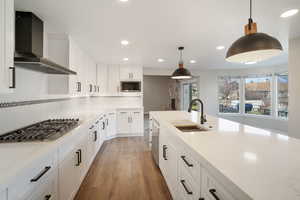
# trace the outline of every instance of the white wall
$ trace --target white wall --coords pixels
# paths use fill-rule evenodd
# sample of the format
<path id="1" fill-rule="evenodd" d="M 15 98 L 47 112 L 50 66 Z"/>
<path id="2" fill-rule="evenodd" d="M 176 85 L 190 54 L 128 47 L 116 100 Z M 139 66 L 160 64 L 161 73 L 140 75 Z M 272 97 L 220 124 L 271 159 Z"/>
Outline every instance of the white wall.
<path id="1" fill-rule="evenodd" d="M 294 39 L 290 40 L 289 45 L 289 130 L 289 135 L 298 138 L 300 138 L 299 124 L 300 114 L 300 38 L 296 38 L 298 39 Z"/>
<path id="2" fill-rule="evenodd" d="M 236 70 L 212 70 L 196 72 L 199 77 L 199 89 L 200 97 L 203 101 L 205 106 L 203 111 L 209 115 L 218 116 L 243 123 L 263 128 L 279 130 L 288 133 L 288 121 L 286 120 L 275 119 L 270 117 L 254 117 L 243 115 L 245 116 L 238 115 L 232 116 L 234 115 L 219 115 L 218 110 L 218 87 L 217 80 L 219 76 L 231 75 L 232 76 L 242 76 L 254 74 L 260 74 L 282 72 L 288 70 L 287 66 L 274 66 L 276 67 L 260 68 L 252 68 Z"/>

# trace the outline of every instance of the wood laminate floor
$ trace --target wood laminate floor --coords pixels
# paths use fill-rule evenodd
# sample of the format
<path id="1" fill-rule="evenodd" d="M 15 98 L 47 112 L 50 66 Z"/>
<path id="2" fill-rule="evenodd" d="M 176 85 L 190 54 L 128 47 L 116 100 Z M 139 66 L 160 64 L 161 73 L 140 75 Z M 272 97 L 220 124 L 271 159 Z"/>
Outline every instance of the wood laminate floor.
<path id="1" fill-rule="evenodd" d="M 75 200 L 170 200 L 172 199 L 166 184 L 158 168 L 154 163 L 151 152 L 145 143 L 143 137 L 135 137 L 131 138 L 117 138 L 104 143 L 80 188 L 76 196 Z"/>

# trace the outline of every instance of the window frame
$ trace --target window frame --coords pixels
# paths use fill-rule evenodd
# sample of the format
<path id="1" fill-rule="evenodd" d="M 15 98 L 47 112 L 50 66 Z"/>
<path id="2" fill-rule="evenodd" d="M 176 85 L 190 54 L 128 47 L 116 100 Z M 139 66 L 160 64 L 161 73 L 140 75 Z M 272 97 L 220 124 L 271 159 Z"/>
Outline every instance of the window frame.
<path id="1" fill-rule="evenodd" d="M 217 95 L 217 102 L 218 115 L 229 116 L 239 116 L 250 117 L 261 118 L 274 119 L 286 121 L 288 118 L 279 117 L 278 114 L 278 83 L 277 74 L 287 73 L 289 72 L 285 71 L 281 73 L 270 73 L 254 74 L 243 76 L 229 76 L 231 75 L 225 76 L 218 76 L 217 79 L 218 94 Z M 271 110 L 270 115 L 249 114 L 245 112 L 245 105 L 246 99 L 245 95 L 246 78 L 256 77 L 254 76 L 261 77 L 271 77 L 270 90 L 271 95 L 270 104 L 271 104 L 270 109 Z M 219 85 L 219 79 L 225 77 L 238 78 L 240 79 L 239 84 L 240 95 L 239 104 L 240 102 L 239 109 L 239 113 L 224 113 L 220 112 L 219 107 L 220 102 L 219 97 L 220 90 Z"/>

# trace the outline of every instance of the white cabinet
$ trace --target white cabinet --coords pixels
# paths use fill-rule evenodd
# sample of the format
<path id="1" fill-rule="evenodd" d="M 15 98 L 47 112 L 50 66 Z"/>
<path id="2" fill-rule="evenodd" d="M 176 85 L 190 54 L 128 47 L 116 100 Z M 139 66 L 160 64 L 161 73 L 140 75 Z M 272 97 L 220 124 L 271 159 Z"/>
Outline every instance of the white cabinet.
<path id="1" fill-rule="evenodd" d="M 104 96 L 108 94 L 108 66 L 103 64 L 98 64 L 97 67 L 97 84 L 99 87 L 99 95 L 100 95 Z"/>
<path id="2" fill-rule="evenodd" d="M 77 72 L 77 75 L 48 75 L 48 93 L 51 94 L 61 95 L 82 96 L 87 96 L 98 92 L 96 81 L 96 65 L 94 61 L 84 53 L 72 38 L 67 35 L 63 34 L 55 34 L 51 33 L 46 35 L 47 47 L 47 57 L 55 62 L 72 70 Z"/>
<path id="3" fill-rule="evenodd" d="M 99 87 L 99 95 L 102 96 L 119 96 L 120 92 L 120 88 L 119 69 L 119 65 L 112 65 L 98 64 L 97 67 L 97 84 Z"/>
<path id="4" fill-rule="evenodd" d="M 120 68 L 120 80 L 123 81 L 141 81 L 143 77 L 142 71 L 142 67 L 141 66 L 129 65 L 121 65 Z"/>
<path id="5" fill-rule="evenodd" d="M 70 144 L 66 144 L 63 148 L 59 154 L 60 159 L 59 166 L 59 195 L 60 199 L 69 200 L 73 199 L 87 171 L 88 167 L 87 140 L 86 134 L 82 134 L 80 138 L 76 141 L 70 141 Z"/>
<path id="6" fill-rule="evenodd" d="M 22 173 L 20 173 L 12 185 L 8 186 L 8 200 L 27 200 L 32 194 L 34 192 L 44 183 L 57 178 L 57 156 L 56 152 L 52 152 L 30 164 Z"/>
<path id="7" fill-rule="evenodd" d="M 107 118 L 106 121 L 107 128 L 106 133 L 106 139 L 110 139 L 115 137 L 116 135 L 116 131 L 117 133 L 116 128 L 117 127 L 116 120 L 117 122 L 116 112 L 108 112 L 106 118 Z"/>
<path id="8" fill-rule="evenodd" d="M 0 191 L 0 200 L 7 200 L 7 190 L 2 190 L 4 191 Z"/>
<path id="9" fill-rule="evenodd" d="M 167 183 L 169 189 L 172 195 L 173 199 L 177 199 L 177 187 L 178 185 L 177 180 L 178 174 L 177 176 L 178 166 L 178 155 L 176 150 L 176 146 L 171 142 L 169 140 L 170 138 L 165 135 L 167 131 L 163 128 L 161 128 L 160 131 L 161 132 L 159 138 L 159 166 Z"/>
<path id="10" fill-rule="evenodd" d="M 14 1 L 10 0 L 0 0 L 0 93 L 10 93 L 15 86 L 15 79 L 14 56 L 14 24 L 15 20 L 14 13 L 15 13 L 14 8 Z"/>
<path id="11" fill-rule="evenodd" d="M 124 109 L 122 110 L 118 110 L 117 115 L 117 134 L 122 136 L 128 136 L 132 135 L 134 136 L 143 134 L 143 114 L 142 110 L 138 109 L 136 110 Z"/>
<path id="12" fill-rule="evenodd" d="M 120 86 L 119 69 L 119 65 L 109 65 L 108 68 L 108 84 L 107 82 L 108 88 L 108 94 L 111 96 L 118 96 L 120 91 Z"/>
<path id="13" fill-rule="evenodd" d="M 25 200 L 58 200 L 57 191 L 57 181 L 56 177 L 51 179 L 50 179 L 41 184 L 40 186 L 36 188 L 32 195 L 28 198 Z"/>
<path id="14" fill-rule="evenodd" d="M 130 121 L 131 112 L 129 111 L 123 110 L 125 111 L 119 111 L 117 115 L 117 133 L 120 134 L 130 134 L 131 130 L 131 126 Z"/>

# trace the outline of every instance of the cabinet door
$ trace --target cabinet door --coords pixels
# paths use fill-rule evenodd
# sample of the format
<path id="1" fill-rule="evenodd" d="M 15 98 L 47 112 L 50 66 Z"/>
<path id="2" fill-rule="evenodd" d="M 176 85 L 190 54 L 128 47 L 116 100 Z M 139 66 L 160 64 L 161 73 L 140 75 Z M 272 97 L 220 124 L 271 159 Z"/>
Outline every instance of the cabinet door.
<path id="1" fill-rule="evenodd" d="M 119 69 L 119 65 L 109 65 L 108 68 L 108 91 L 109 95 L 115 96 L 119 95 L 120 89 L 120 84 Z"/>
<path id="2" fill-rule="evenodd" d="M 76 178 L 77 174 L 76 173 L 76 169 L 78 162 L 78 157 L 77 152 L 76 154 L 77 149 L 75 149 L 68 154 L 67 154 L 64 160 L 59 163 L 59 199 L 70 200 L 75 196 L 76 192 Z"/>
<path id="3" fill-rule="evenodd" d="M 14 45 L 14 23 L 15 19 L 14 14 L 14 1 L 8 0 L 0 0 L 0 93 L 10 93 L 15 86 L 14 81 Z"/>
<path id="4" fill-rule="evenodd" d="M 0 191 L 0 200 L 7 200 L 7 190 L 2 190 L 4 191 Z"/>
<path id="5" fill-rule="evenodd" d="M 109 114 L 108 112 L 107 119 L 107 137 L 108 139 L 113 138 L 116 134 L 116 113 L 112 112 L 110 112 Z"/>
<path id="6" fill-rule="evenodd" d="M 52 179 L 42 184 L 36 188 L 35 192 L 28 198 L 25 200 L 57 200 L 57 192 L 56 187 L 57 189 L 57 183 L 56 179 Z"/>
<path id="7" fill-rule="evenodd" d="M 121 65 L 120 68 L 120 80 L 123 81 L 129 80 L 132 79 L 132 71 L 130 66 L 125 65 Z"/>
<path id="8" fill-rule="evenodd" d="M 98 131 L 95 127 L 95 125 L 93 125 L 89 128 L 88 135 L 88 142 L 86 155 L 87 165 L 90 166 L 96 154 L 98 146 L 97 142 L 98 140 Z"/>
<path id="9" fill-rule="evenodd" d="M 141 134 L 143 133 L 142 128 L 143 119 L 142 112 L 140 111 L 133 111 L 131 112 L 131 116 L 130 120 L 132 133 L 141 133 Z"/>
<path id="10" fill-rule="evenodd" d="M 97 84 L 99 87 L 99 94 L 102 95 L 106 95 L 108 92 L 108 66 L 104 65 L 97 65 Z"/>
<path id="11" fill-rule="evenodd" d="M 117 117 L 117 133 L 120 134 L 129 134 L 131 130 L 130 121 L 130 115 L 131 117 L 130 111 L 119 111 Z"/>
<path id="12" fill-rule="evenodd" d="M 143 75 L 142 68 L 141 66 L 136 66 L 132 68 L 132 79 L 134 80 L 141 81 L 143 79 Z"/>

